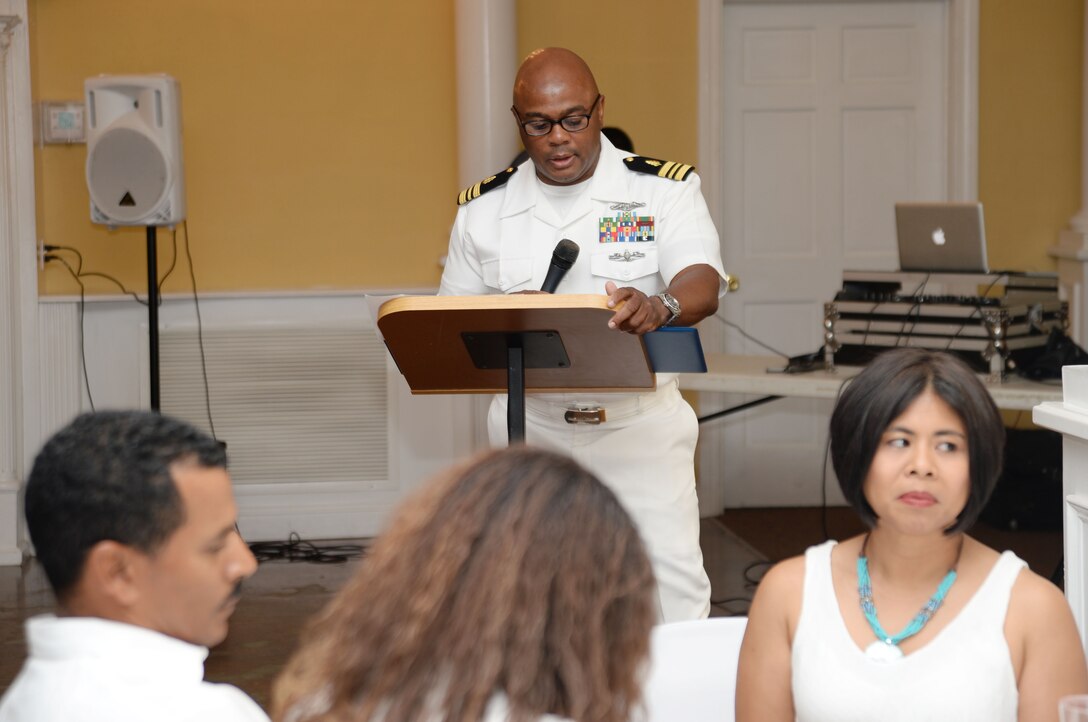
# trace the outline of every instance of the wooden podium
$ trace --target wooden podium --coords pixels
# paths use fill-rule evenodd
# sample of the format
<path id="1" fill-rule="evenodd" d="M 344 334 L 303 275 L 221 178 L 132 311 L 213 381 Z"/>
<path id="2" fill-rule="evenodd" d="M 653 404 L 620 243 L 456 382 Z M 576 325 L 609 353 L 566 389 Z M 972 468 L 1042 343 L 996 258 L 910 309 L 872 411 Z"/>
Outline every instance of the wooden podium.
<path id="1" fill-rule="evenodd" d="M 461 393 L 509 393 L 508 428 L 510 443 L 524 441 L 525 392 L 644 392 L 655 388 L 656 380 L 641 336 L 617 332 L 606 325 L 615 311 L 607 306 L 607 295 L 514 294 L 475 296 L 402 296 L 383 303 L 378 312 L 377 325 L 394 360 L 413 394 Z"/>

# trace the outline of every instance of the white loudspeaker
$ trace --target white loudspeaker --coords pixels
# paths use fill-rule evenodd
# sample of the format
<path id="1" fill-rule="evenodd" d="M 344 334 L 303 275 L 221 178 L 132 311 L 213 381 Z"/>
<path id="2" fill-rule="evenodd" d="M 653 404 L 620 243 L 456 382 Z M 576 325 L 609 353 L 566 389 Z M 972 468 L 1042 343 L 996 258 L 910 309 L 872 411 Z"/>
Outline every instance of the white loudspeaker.
<path id="1" fill-rule="evenodd" d="M 186 210 L 181 135 L 180 93 L 177 81 L 168 75 L 112 76 L 103 75 L 85 80 L 87 131 L 87 153 L 86 176 L 90 197 L 91 222 L 114 226 L 169 226 L 186 219 Z"/>

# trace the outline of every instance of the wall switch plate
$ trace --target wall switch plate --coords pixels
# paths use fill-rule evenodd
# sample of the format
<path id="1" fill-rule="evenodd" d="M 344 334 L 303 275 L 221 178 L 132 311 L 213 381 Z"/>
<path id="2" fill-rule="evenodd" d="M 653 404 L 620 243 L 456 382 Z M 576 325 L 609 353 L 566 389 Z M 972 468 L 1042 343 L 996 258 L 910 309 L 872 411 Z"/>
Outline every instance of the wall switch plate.
<path id="1" fill-rule="evenodd" d="M 62 144 L 85 143 L 85 121 L 84 104 L 80 101 L 44 101 L 40 103 L 39 116 L 41 141 L 45 144 Z"/>

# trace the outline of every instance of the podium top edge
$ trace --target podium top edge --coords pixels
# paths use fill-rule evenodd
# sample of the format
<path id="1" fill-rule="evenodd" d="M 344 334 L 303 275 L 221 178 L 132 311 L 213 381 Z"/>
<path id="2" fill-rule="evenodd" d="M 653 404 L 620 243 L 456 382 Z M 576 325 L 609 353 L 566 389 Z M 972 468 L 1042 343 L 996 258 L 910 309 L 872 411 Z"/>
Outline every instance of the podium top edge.
<path id="1" fill-rule="evenodd" d="M 520 309 L 556 309 L 571 308 L 598 309 L 608 311 L 615 310 L 608 307 L 608 296 L 603 294 L 498 294 L 475 296 L 402 296 L 391 299 L 380 306 L 378 313 L 378 320 L 393 314 L 409 311 Z"/>

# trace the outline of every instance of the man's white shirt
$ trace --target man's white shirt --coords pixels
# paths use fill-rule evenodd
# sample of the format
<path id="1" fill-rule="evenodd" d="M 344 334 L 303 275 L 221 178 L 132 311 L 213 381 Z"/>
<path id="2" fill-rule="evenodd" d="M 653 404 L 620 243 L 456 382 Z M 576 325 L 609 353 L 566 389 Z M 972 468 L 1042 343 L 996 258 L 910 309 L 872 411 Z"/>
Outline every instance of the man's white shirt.
<path id="1" fill-rule="evenodd" d="M 145 628 L 97 618 L 42 615 L 26 621 L 28 657 L 18 676 L 0 700 L 0 722 L 180 722 L 185 721 L 268 722 L 268 716 L 244 692 L 230 685 L 204 682 L 204 663 L 209 650 Z"/>

